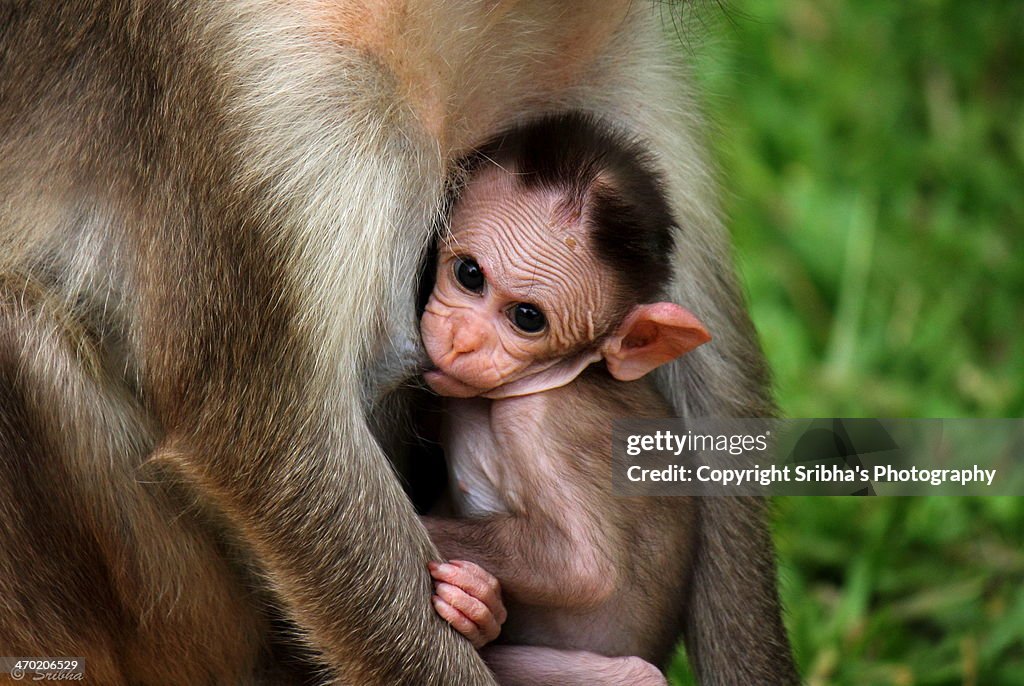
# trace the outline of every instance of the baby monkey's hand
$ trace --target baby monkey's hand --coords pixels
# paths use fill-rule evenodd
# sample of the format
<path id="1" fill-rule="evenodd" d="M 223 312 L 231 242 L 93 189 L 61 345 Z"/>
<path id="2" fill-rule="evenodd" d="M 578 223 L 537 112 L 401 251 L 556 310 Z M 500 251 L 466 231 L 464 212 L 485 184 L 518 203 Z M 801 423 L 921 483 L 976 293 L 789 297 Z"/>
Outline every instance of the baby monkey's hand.
<path id="1" fill-rule="evenodd" d="M 497 579 L 478 565 L 468 561 L 454 560 L 447 563 L 433 562 L 427 564 L 435 583 L 435 594 L 432 599 L 436 612 L 470 641 L 474 647 L 479 648 L 496 639 L 507 616 L 501 597 L 500 585 Z"/>

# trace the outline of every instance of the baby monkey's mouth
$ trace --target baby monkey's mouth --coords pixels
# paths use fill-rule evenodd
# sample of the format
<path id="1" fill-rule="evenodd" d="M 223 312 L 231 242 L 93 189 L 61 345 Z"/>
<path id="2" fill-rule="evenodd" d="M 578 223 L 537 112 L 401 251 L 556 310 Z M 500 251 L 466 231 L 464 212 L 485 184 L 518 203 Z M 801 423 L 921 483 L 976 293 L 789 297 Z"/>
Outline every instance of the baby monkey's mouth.
<path id="1" fill-rule="evenodd" d="M 443 396 L 464 398 L 477 397 L 488 389 L 475 387 L 463 381 L 458 377 L 436 367 L 424 370 L 423 378 L 427 385 L 436 393 Z"/>

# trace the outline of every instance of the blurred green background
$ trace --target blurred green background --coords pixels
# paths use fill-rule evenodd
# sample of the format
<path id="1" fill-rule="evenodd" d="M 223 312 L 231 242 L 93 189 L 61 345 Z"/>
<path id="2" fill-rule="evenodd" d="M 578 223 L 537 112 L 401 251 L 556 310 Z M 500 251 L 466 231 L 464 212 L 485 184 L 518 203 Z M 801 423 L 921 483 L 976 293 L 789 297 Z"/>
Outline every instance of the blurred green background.
<path id="1" fill-rule="evenodd" d="M 682 47 L 692 59 L 714 129 L 712 139 L 722 176 L 725 209 L 755 322 L 776 377 L 777 398 L 786 416 L 1001 417 L 1024 415 L 1024 1 L 886 0 L 730 0 L 693 4 L 678 21 Z M 795 651 L 808 684 L 959 684 L 989 686 L 1024 684 L 1024 498 L 777 498 L 775 526 L 782 594 Z M 669 674 L 676 685 L 693 683 L 681 654 Z"/>

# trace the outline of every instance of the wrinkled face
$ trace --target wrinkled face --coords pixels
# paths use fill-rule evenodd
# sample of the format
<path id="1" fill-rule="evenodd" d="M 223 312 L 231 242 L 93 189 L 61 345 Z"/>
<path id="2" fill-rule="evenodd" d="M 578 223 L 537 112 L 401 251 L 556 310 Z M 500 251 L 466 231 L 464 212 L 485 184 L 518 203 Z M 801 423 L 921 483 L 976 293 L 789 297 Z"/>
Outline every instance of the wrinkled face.
<path id="1" fill-rule="evenodd" d="M 556 190 L 523 190 L 508 171 L 492 167 L 480 171 L 469 183 L 452 214 L 451 234 L 440 245 L 436 283 L 421 321 L 422 339 L 436 370 L 425 375 L 427 381 L 439 394 L 457 397 L 473 397 L 554 368 L 593 343 L 611 314 L 610 290 L 614 285 L 607 268 L 599 263 L 579 216 L 569 216 Z"/>

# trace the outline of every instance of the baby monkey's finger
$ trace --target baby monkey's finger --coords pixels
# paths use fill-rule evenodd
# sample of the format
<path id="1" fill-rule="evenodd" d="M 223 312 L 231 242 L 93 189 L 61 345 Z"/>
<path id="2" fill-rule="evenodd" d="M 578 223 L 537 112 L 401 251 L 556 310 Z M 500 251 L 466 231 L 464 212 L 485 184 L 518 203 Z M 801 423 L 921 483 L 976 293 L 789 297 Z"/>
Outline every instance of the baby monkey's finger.
<path id="1" fill-rule="evenodd" d="M 477 648 L 496 639 L 500 633 L 500 625 L 487 606 L 458 587 L 442 582 L 438 582 L 435 587 L 436 594 L 446 603 L 474 624 L 478 632 L 477 636 L 472 636 L 461 630 L 459 631 L 472 641 Z"/>
<path id="2" fill-rule="evenodd" d="M 471 620 L 439 596 L 435 595 L 432 599 L 434 607 L 438 614 L 450 624 L 461 634 L 468 639 L 475 648 L 481 648 L 488 642 L 483 636 L 478 626 Z"/>
<path id="3" fill-rule="evenodd" d="M 431 573 L 435 580 L 447 582 L 462 589 L 468 594 L 486 605 L 499 625 L 504 623 L 507 618 L 507 612 L 502 600 L 500 584 L 497 578 L 475 563 L 463 560 L 453 560 L 446 564 L 441 564 L 431 568 Z"/>

